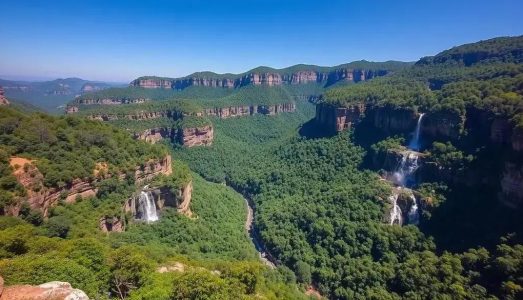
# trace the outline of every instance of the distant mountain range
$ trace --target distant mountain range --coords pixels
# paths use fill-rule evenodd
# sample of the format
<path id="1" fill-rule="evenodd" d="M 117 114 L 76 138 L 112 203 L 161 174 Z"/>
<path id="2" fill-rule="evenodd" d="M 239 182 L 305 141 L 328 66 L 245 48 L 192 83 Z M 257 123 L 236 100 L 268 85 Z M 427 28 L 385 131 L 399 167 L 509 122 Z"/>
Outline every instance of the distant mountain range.
<path id="1" fill-rule="evenodd" d="M 0 79 L 0 86 L 5 90 L 5 96 L 9 99 L 25 102 L 33 105 L 51 113 L 57 113 L 62 111 L 61 106 L 72 100 L 77 96 L 87 93 L 101 90 L 112 87 L 124 86 L 127 84 L 119 83 L 112 83 L 96 81 L 91 81 L 78 78 L 66 78 L 64 79 L 57 79 L 50 81 L 17 81 Z"/>

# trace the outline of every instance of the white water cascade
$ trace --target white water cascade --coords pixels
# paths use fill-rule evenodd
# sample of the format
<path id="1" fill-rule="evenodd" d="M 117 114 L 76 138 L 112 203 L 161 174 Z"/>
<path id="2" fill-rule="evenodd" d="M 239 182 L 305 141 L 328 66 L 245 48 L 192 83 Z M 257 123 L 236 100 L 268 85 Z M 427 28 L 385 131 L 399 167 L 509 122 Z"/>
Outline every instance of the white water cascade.
<path id="1" fill-rule="evenodd" d="M 419 224 L 419 214 L 417 201 L 411 189 L 406 188 L 415 184 L 415 180 L 414 175 L 419 166 L 418 163 L 418 152 L 420 149 L 420 131 L 422 120 L 424 115 L 423 113 L 419 115 L 416 127 L 411 140 L 408 145 L 409 151 L 405 151 L 402 155 L 402 158 L 396 169 L 392 175 L 392 180 L 398 187 L 389 198 L 389 200 L 393 206 L 393 207 L 390 213 L 390 223 L 391 225 L 395 224 L 402 225 L 403 219 L 401 210 L 397 203 L 398 198 L 401 191 L 405 191 L 413 202 L 407 215 L 407 220 L 409 224 Z"/>
<path id="2" fill-rule="evenodd" d="M 150 191 L 145 190 L 149 187 L 147 186 L 146 185 L 140 193 L 139 200 L 139 210 L 141 215 L 141 219 L 146 222 L 149 223 L 157 221 L 159 219 L 157 213 L 156 206 L 153 195 Z"/>
<path id="3" fill-rule="evenodd" d="M 424 114 L 425 113 L 421 113 L 419 116 L 414 134 L 413 133 L 413 137 L 410 142 L 408 148 L 415 151 L 419 151 L 420 149 L 420 130 L 422 121 Z"/>
<path id="4" fill-rule="evenodd" d="M 403 221 L 402 214 L 401 210 L 397 202 L 399 196 L 399 192 L 394 191 L 389 197 L 389 201 L 393 204 L 393 207 L 390 213 L 390 225 L 396 224 L 401 226 Z"/>

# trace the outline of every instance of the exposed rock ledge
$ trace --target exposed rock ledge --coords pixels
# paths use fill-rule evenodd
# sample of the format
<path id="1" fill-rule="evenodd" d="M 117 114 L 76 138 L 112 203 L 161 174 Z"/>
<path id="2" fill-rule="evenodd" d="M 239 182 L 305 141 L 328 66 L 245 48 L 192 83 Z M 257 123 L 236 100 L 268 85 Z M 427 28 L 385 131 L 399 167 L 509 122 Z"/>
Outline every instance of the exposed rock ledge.
<path id="1" fill-rule="evenodd" d="M 207 125 L 202 127 L 186 128 L 181 129 L 171 128 L 158 128 L 148 129 L 134 134 L 134 138 L 154 144 L 163 139 L 169 139 L 170 141 L 179 143 L 186 147 L 203 146 L 208 146 L 213 144 L 214 132 L 212 125 Z"/>
<path id="2" fill-rule="evenodd" d="M 103 174 L 94 169 L 95 180 L 75 178 L 70 184 L 62 188 L 49 188 L 44 186 L 44 177 L 32 160 L 18 157 L 11 157 L 10 164 L 14 170 L 14 174 L 18 182 L 27 190 L 27 196 L 22 199 L 18 199 L 15 204 L 4 208 L 3 214 L 7 215 L 18 216 L 23 202 L 27 201 L 31 209 L 40 210 L 44 217 L 47 216 L 49 208 L 57 204 L 60 199 L 64 199 L 66 203 L 74 203 L 78 197 L 87 198 L 96 196 L 97 190 L 94 186 L 97 182 L 111 176 L 111 174 Z M 172 160 L 170 154 L 161 159 L 145 162 L 144 165 L 136 167 L 134 174 L 134 181 L 139 184 L 149 180 L 160 174 L 168 175 L 172 174 Z M 125 178 L 126 174 L 117 174 L 121 179 Z"/>
<path id="3" fill-rule="evenodd" d="M 72 288 L 71 283 L 55 281 L 36 286 L 32 285 L 16 285 L 3 287 L 3 280 L 0 276 L 0 300 L 89 300 L 89 297 L 81 290 Z"/>
<path id="4" fill-rule="evenodd" d="M 231 117 L 248 116 L 256 114 L 273 115 L 285 112 L 294 112 L 296 109 L 295 103 L 291 102 L 292 103 L 286 103 L 271 105 L 252 105 L 234 106 L 219 108 L 205 108 L 203 114 L 209 116 L 215 116 L 223 119 Z"/>

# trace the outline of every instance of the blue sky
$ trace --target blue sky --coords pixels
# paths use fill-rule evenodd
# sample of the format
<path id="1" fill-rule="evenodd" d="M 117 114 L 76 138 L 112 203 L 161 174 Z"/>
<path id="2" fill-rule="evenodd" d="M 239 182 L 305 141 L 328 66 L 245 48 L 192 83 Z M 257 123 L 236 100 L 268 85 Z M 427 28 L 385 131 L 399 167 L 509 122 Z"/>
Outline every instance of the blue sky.
<path id="1" fill-rule="evenodd" d="M 79 77 L 92 80 L 127 81 L 142 75 L 183 76 L 196 71 L 209 70 L 221 73 L 226 72 L 239 73 L 260 65 L 283 67 L 300 63 L 332 65 L 363 59 L 374 61 L 395 60 L 412 61 L 459 44 L 500 36 L 523 35 L 523 0 L 472 1 L 446 0 L 374 0 L 314 1 L 300 0 L 278 1 L 274 0 L 212 1 L 191 0 L 177 1 L 156 0 L 142 1 L 49 1 L 0 0 L 0 78 L 36 78 Z"/>

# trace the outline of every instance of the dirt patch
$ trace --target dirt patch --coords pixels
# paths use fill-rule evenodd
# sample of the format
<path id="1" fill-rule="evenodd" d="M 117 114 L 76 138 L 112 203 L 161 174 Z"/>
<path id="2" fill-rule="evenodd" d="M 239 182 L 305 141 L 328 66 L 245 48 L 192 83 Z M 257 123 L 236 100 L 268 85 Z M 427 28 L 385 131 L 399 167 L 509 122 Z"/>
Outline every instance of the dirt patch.
<path id="1" fill-rule="evenodd" d="M 315 297 L 313 298 L 320 299 L 324 299 L 317 289 L 314 286 L 310 285 L 307 289 L 305 293 L 308 296 Z"/>
<path id="2" fill-rule="evenodd" d="M 9 162 L 11 167 L 14 169 L 14 175 L 17 175 L 23 172 L 24 172 L 23 167 L 26 164 L 33 165 L 31 164 L 35 161 L 26 158 L 18 157 L 11 157 Z"/>

